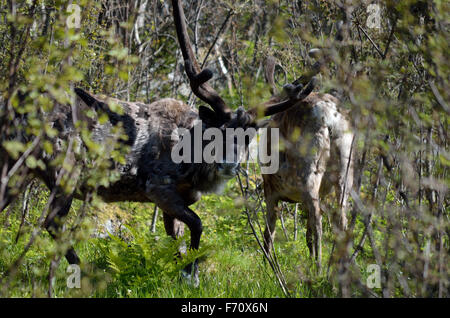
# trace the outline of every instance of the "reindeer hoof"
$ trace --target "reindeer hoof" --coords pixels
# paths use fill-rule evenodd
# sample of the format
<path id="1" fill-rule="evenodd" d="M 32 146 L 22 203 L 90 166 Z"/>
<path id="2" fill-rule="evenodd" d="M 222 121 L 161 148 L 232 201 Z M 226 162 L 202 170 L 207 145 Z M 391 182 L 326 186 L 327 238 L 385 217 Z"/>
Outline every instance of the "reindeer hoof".
<path id="1" fill-rule="evenodd" d="M 187 283 L 190 286 L 197 288 L 199 287 L 199 276 L 198 271 L 194 271 L 194 273 L 190 273 L 187 271 L 183 269 L 181 272 L 181 279 Z"/>

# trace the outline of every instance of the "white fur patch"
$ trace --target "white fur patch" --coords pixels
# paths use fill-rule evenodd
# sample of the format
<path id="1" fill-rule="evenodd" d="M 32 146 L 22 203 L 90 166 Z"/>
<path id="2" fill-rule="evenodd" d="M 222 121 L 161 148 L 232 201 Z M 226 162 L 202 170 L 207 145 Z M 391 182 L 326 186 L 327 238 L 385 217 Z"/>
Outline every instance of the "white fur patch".
<path id="1" fill-rule="evenodd" d="M 337 111 L 337 107 L 335 103 L 331 102 L 322 101 L 318 101 L 313 109 L 313 116 L 321 120 L 324 124 L 325 125 L 329 127 L 333 127 L 337 125 L 337 123 L 341 121 L 341 114 Z"/>
<path id="2" fill-rule="evenodd" d="M 349 122 L 345 119 L 343 115 L 338 111 L 337 106 L 334 102 L 326 101 L 318 101 L 313 109 L 313 116 L 318 119 L 326 126 L 331 129 L 332 133 L 336 135 L 341 135 L 345 134 L 350 131 L 351 131 Z"/>

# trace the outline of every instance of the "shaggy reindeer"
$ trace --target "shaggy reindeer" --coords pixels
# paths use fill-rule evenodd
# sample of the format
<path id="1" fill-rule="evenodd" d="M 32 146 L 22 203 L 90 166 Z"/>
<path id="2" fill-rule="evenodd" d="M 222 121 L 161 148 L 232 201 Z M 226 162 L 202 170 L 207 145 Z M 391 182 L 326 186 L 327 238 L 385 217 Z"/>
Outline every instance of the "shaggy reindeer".
<path id="1" fill-rule="evenodd" d="M 128 138 L 125 142 L 130 148 L 125 158 L 126 163 L 122 165 L 116 163 L 114 168 L 119 174 L 119 180 L 107 187 L 98 187 L 98 195 L 106 202 L 130 201 L 155 203 L 163 212 L 163 217 L 166 233 L 174 238 L 183 234 L 184 224 L 189 227 L 191 235 L 190 247 L 198 250 L 202 231 L 202 223 L 198 215 L 188 207 L 199 200 L 202 194 L 218 188 L 218 186 L 233 177 L 239 164 L 238 159 L 232 162 L 221 160 L 211 163 L 202 162 L 198 163 L 183 162 L 175 163 L 172 159 L 172 149 L 177 143 L 174 132 L 181 128 L 193 131 L 200 120 L 202 131 L 215 126 L 223 132 L 228 128 L 243 128 L 256 127 L 258 109 L 254 108 L 248 111 L 240 108 L 233 112 L 213 88 L 206 83 L 213 75 L 209 69 L 200 70 L 192 49 L 180 0 L 173 0 L 173 15 L 180 47 L 185 61 L 185 68 L 193 93 L 213 108 L 200 106 L 198 112 L 181 101 L 168 98 L 156 101 L 150 104 L 122 101 L 110 98 L 100 98 L 81 89 L 75 89 L 76 97 L 76 114 L 69 105 L 56 105 L 51 116 L 47 116 L 53 127 L 58 129 L 59 135 L 53 143 L 64 143 L 75 130 L 72 122 L 74 118 L 87 122 L 92 132 L 92 139 L 98 143 L 103 143 L 110 137 L 112 127 L 121 123 Z M 57 237 L 61 232 L 61 220 L 69 211 L 73 198 L 82 199 L 86 196 L 87 186 L 82 184 L 68 193 L 58 187 L 57 176 L 61 167 L 51 166 L 51 159 L 41 150 L 36 156 L 44 161 L 47 167 L 46 171 L 34 171 L 56 195 L 50 204 L 49 214 L 44 224 L 52 236 Z M 263 104 L 263 115 L 271 115 L 283 111 L 303 100 L 313 90 L 313 80 L 304 89 L 302 85 L 296 85 L 287 98 L 274 103 L 270 101 Z M 106 113 L 110 121 L 103 125 L 83 115 L 88 109 Z M 190 278 L 193 271 L 194 284 L 198 283 L 197 260 L 185 268 L 184 273 Z M 69 248 L 65 257 L 72 265 L 80 262 L 79 258 L 73 248 Z M 0 205 L 2 211 L 14 198 L 12 192 L 6 189 L 6 198 Z M 112 101 L 123 109 L 123 116 L 111 111 L 109 105 Z M 73 158 L 69 158 L 72 166 L 82 166 L 84 162 L 78 162 Z M 233 143 L 232 151 L 236 151 L 236 140 L 224 140 L 229 143 Z M 203 142 L 199 146 L 203 148 L 208 144 Z M 2 155 L 6 155 L 6 151 L 0 149 Z M 14 165 L 13 160 L 8 166 Z"/>
<path id="2" fill-rule="evenodd" d="M 269 122 L 269 127 L 279 128 L 280 138 L 284 143 L 285 149 L 280 149 L 279 170 L 274 174 L 263 174 L 265 199 L 267 208 L 266 228 L 264 234 L 264 245 L 267 252 L 271 251 L 275 234 L 275 227 L 278 216 L 277 205 L 279 201 L 294 202 L 302 203 L 307 212 L 307 228 L 306 239 L 310 253 L 316 260 L 320 268 L 321 261 L 322 216 L 320 206 L 320 199 L 330 192 L 332 186 L 335 187 L 337 202 L 339 209 L 339 222 L 335 222 L 335 230 L 341 233 L 346 230 L 347 224 L 346 214 L 348 197 L 353 183 L 353 159 L 352 150 L 353 134 L 351 125 L 344 111 L 339 109 L 339 100 L 331 94 L 313 93 L 284 112 L 275 114 Z M 277 94 L 274 78 L 275 60 L 269 56 L 266 67 L 266 79 L 272 88 L 272 102 L 277 102 L 284 94 Z M 310 74 L 298 80 L 307 80 L 309 76 L 317 74 L 322 66 L 320 60 L 314 66 Z M 315 49 L 310 52 L 311 57 L 319 54 L 319 50 Z"/>

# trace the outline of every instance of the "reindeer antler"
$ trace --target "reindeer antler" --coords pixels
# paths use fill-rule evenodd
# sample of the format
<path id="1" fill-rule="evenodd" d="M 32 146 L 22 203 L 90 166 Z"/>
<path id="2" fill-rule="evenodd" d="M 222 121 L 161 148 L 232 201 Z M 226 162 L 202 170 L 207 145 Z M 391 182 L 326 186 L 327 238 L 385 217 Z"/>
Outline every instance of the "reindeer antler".
<path id="1" fill-rule="evenodd" d="M 321 71 L 324 65 L 328 64 L 330 58 L 327 53 L 323 53 L 322 49 L 316 48 L 312 48 L 308 53 L 309 57 L 316 59 L 316 62 L 312 65 L 311 69 L 298 78 L 293 84 L 304 84 L 304 85 L 308 82 L 316 75 Z M 335 37 L 335 43 L 339 43 L 343 41 L 345 35 L 345 31 L 343 25 L 343 21 L 338 21 L 336 24 L 337 31 Z"/>
<path id="2" fill-rule="evenodd" d="M 201 70 L 193 52 L 186 26 L 185 17 L 181 2 L 181 0 L 172 0 L 174 20 L 178 39 L 185 63 L 185 70 L 190 82 L 191 88 L 194 94 L 202 100 L 210 105 L 223 121 L 231 118 L 231 109 L 227 106 L 225 102 L 213 88 L 206 82 L 211 79 L 213 75 L 212 71 L 206 68 Z M 285 110 L 291 107 L 304 98 L 312 91 L 315 85 L 315 80 L 313 77 L 302 91 L 304 85 L 298 84 L 289 87 L 288 99 L 278 103 L 266 102 L 264 105 L 264 115 L 271 115 Z M 257 114 L 256 108 L 252 108 L 249 113 Z"/>
<path id="3" fill-rule="evenodd" d="M 264 115 L 268 116 L 284 111 L 293 106 L 300 101 L 304 99 L 312 92 L 316 85 L 317 81 L 315 77 L 312 77 L 307 86 L 305 87 L 301 84 L 296 85 L 292 84 L 286 84 L 283 88 L 287 93 L 288 99 L 278 103 L 273 104 L 267 103 L 264 104 L 265 109 L 264 110 Z"/>
<path id="4" fill-rule="evenodd" d="M 326 61 L 326 57 L 324 57 L 321 49 L 315 48 L 308 52 L 309 56 L 317 60 L 309 70 L 291 83 L 283 86 L 284 92 L 288 95 L 288 100 L 275 104 L 265 103 L 264 115 L 271 115 L 285 110 L 291 107 L 292 105 L 305 98 L 311 93 L 315 86 L 317 81 L 315 77 L 321 70 Z M 272 94 L 276 93 L 276 88 L 274 78 L 274 74 L 276 62 L 275 58 L 269 55 L 266 61 L 265 74 L 267 83 L 271 86 L 271 92 Z M 341 20 L 336 24 L 337 30 L 335 41 L 342 42 L 344 37 L 343 22 Z M 303 90 L 304 84 L 306 86 Z"/>
<path id="5" fill-rule="evenodd" d="M 266 60 L 265 69 L 265 77 L 266 81 L 270 86 L 270 90 L 272 95 L 278 94 L 277 93 L 277 89 L 275 83 L 274 76 L 276 63 L 276 59 L 271 55 L 269 55 Z"/>
<path id="6" fill-rule="evenodd" d="M 308 81 L 305 83 L 301 80 L 303 76 L 291 83 L 283 86 L 283 89 L 287 96 L 287 99 L 277 103 L 273 103 L 272 101 L 267 102 L 263 105 L 264 109 L 264 115 L 269 116 L 282 111 L 286 110 L 305 98 L 312 92 L 316 85 L 316 78 L 313 76 L 318 73 L 312 73 L 312 76 L 307 77 Z M 271 86 L 271 92 L 273 96 L 277 91 L 274 79 L 274 74 L 276 62 L 275 58 L 272 56 L 268 56 L 266 62 L 265 71 L 265 75 L 267 83 Z M 249 111 L 252 112 L 256 112 L 255 108 Z M 305 88 L 304 89 L 304 84 L 307 84 Z"/>
<path id="7" fill-rule="evenodd" d="M 207 68 L 201 70 L 193 52 L 186 26 L 184 11 L 180 0 L 172 0 L 173 9 L 173 13 L 177 36 L 185 63 L 185 70 L 189 80 L 191 88 L 194 94 L 202 100 L 210 105 L 218 115 L 226 120 L 226 119 L 230 118 L 231 109 L 227 106 L 225 102 L 213 88 L 206 82 L 213 77 L 213 72 Z"/>

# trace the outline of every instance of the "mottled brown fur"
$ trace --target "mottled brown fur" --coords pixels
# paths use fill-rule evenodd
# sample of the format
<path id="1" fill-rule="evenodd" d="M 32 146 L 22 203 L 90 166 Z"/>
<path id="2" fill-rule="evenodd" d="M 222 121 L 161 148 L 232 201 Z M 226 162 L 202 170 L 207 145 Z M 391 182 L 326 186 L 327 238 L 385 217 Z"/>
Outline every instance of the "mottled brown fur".
<path id="1" fill-rule="evenodd" d="M 100 186 L 96 193 L 106 202 L 130 201 L 145 202 L 153 202 L 163 210 L 165 228 L 169 235 L 176 235 L 183 232 L 183 224 L 187 224 L 191 231 L 191 246 L 198 249 L 202 228 L 200 219 L 188 206 L 199 200 L 202 193 L 213 191 L 221 184 L 233 177 L 232 170 L 221 169 L 220 164 L 206 164 L 174 163 L 171 159 L 171 150 L 178 140 L 177 129 L 182 128 L 190 130 L 200 118 L 198 112 L 181 101 L 169 98 L 159 100 L 149 104 L 122 101 L 117 99 L 94 95 L 76 88 L 75 108 L 68 105 L 56 104 L 51 113 L 45 114 L 43 120 L 58 131 L 58 135 L 52 141 L 54 145 L 54 151 L 52 155 L 45 153 L 42 149 L 35 155 L 44 161 L 47 167 L 45 171 L 38 169 L 33 170 L 36 176 L 42 179 L 50 190 L 55 190 L 55 199 L 51 202 L 50 213 L 44 224 L 52 236 L 58 236 L 61 223 L 55 220 L 64 217 L 69 211 L 73 198 L 84 199 L 90 188 L 80 176 L 85 163 L 83 156 L 76 157 L 71 154 L 66 159 L 66 163 L 74 167 L 76 172 L 72 179 L 77 180 L 77 187 L 68 193 L 58 187 L 56 180 L 61 167 L 52 165 L 52 160 L 60 154 L 65 154 L 68 139 L 74 138 L 83 146 L 83 141 L 74 128 L 74 122 L 78 121 L 92 133 L 91 138 L 96 143 L 110 146 L 105 148 L 106 152 L 113 150 L 115 144 L 120 141 L 112 126 L 121 125 L 127 137 L 123 142 L 129 149 L 125 154 L 125 164 L 114 163 L 111 168 L 120 174 L 118 180 L 106 187 Z M 66 256 L 69 263 L 79 263 L 79 258 L 71 247 Z M 98 119 L 101 113 L 106 113 L 109 120 L 101 125 Z M 2 210 L 14 199 L 11 194 L 2 206 Z M 121 111 L 116 112 L 112 111 L 114 103 Z M 87 117 L 87 111 L 91 111 L 91 115 Z M 203 129 L 208 128 L 203 124 Z M 109 153 L 105 153 L 107 159 Z"/>
<path id="2" fill-rule="evenodd" d="M 337 203 L 339 208 L 339 220 L 334 228 L 340 233 L 346 229 L 347 223 L 346 213 L 348 196 L 352 186 L 353 178 L 353 157 L 350 153 L 352 148 L 353 136 L 352 129 L 344 111 L 338 109 L 339 99 L 329 94 L 311 93 L 308 97 L 283 113 L 279 113 L 271 117 L 269 127 L 280 129 L 280 138 L 283 146 L 280 152 L 280 167 L 277 173 L 263 175 L 265 196 L 267 207 L 267 224 L 264 237 L 266 250 L 270 252 L 275 234 L 275 224 L 278 216 L 277 205 L 279 201 L 298 202 L 302 203 L 307 213 L 307 242 L 312 256 L 316 258 L 320 266 L 321 258 L 321 243 L 322 229 L 320 201 L 329 191 L 331 186 L 335 186 Z"/>

